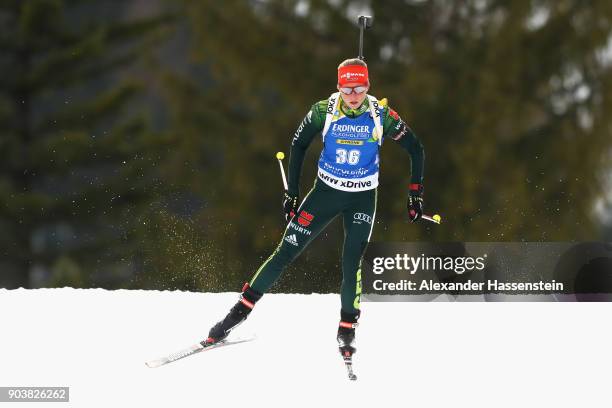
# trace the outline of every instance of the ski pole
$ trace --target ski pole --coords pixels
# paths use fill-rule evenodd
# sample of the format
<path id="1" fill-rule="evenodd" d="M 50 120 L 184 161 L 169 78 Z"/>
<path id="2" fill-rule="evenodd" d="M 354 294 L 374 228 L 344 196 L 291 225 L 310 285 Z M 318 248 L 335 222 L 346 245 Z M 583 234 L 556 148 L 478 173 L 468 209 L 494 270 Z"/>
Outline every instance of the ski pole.
<path id="1" fill-rule="evenodd" d="M 363 51 L 363 43 L 364 31 L 372 26 L 372 18 L 373 17 L 369 16 L 360 15 L 358 18 L 358 23 L 360 27 L 359 48 L 359 59 L 364 60 Z"/>
<path id="2" fill-rule="evenodd" d="M 284 168 L 282 162 L 282 161 L 284 158 L 284 153 L 280 151 L 278 153 L 277 151 L 276 157 L 278 160 L 284 188 L 286 191 L 288 188 Z"/>

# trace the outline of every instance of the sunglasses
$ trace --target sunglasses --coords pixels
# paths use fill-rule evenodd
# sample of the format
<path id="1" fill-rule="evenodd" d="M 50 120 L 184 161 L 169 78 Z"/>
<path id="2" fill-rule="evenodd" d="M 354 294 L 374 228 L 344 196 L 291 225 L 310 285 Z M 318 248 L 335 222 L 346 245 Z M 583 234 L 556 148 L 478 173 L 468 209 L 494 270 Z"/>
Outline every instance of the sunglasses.
<path id="1" fill-rule="evenodd" d="M 353 92 L 357 94 L 361 94 L 367 90 L 367 86 L 358 86 L 356 87 L 340 87 L 339 89 L 343 94 L 348 95 L 352 94 Z"/>

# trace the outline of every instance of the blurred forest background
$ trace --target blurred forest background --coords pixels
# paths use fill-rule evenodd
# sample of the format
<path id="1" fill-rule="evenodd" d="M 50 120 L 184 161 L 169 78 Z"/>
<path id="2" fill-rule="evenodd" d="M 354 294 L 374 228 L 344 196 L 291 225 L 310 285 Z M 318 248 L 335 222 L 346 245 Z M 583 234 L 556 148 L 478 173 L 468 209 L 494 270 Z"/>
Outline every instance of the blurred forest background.
<path id="1" fill-rule="evenodd" d="M 0 0 L 0 288 L 56 286 L 236 291 L 277 245 L 284 227 L 281 205 L 282 186 L 274 153 L 288 150 L 293 133 L 310 106 L 335 91 L 337 63 L 357 54 L 357 15 L 372 14 L 375 26 L 366 33 L 364 50 L 372 81 L 371 93 L 388 101 L 411 126 L 426 148 L 425 212 L 440 212 L 446 221 L 441 226 L 408 223 L 405 209 L 410 157 L 391 141 L 384 145 L 381 155 L 381 182 L 374 241 L 555 241 L 612 240 L 612 3 L 608 0 L 433 0 L 429 1 L 267 0 L 170 0 Z M 274 288 L 278 291 L 335 292 L 340 282 L 341 223 L 336 221 L 308 248 Z M 313 182 L 321 142 L 315 141 L 306 156 L 301 185 L 303 195 Z"/>

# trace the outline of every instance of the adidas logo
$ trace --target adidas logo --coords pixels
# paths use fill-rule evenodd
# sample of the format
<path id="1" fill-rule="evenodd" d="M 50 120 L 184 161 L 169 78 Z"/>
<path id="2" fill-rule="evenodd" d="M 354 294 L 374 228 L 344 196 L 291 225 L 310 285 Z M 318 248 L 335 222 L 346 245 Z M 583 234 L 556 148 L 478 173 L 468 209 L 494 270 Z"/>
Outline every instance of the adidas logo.
<path id="1" fill-rule="evenodd" d="M 299 246 L 298 245 L 297 239 L 295 234 L 293 234 L 285 237 L 285 241 L 286 241 L 291 244 L 295 246 Z"/>

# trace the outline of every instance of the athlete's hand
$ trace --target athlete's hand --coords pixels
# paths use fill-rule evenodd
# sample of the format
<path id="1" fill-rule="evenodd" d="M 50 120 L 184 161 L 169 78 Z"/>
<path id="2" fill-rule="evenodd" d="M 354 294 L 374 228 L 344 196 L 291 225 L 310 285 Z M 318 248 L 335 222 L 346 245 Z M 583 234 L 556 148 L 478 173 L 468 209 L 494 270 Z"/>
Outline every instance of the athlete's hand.
<path id="1" fill-rule="evenodd" d="M 423 214 L 423 188 L 422 184 L 410 184 L 410 191 L 407 204 L 409 217 L 411 222 L 415 222 L 421 218 Z"/>
<path id="2" fill-rule="evenodd" d="M 283 195 L 283 205 L 285 216 L 286 221 L 289 222 L 297 212 L 299 199 L 297 194 L 290 194 L 289 192 L 285 191 Z"/>

